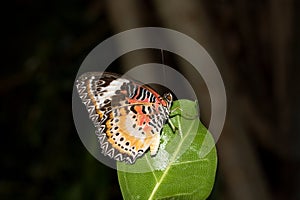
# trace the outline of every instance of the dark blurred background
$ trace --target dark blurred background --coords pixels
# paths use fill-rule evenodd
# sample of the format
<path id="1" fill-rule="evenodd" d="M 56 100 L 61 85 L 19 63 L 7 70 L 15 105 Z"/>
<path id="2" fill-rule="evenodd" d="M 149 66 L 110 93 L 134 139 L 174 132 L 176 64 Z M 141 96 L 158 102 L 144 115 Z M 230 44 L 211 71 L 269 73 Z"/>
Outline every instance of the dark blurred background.
<path id="1" fill-rule="evenodd" d="M 218 66 L 225 83 L 228 100 L 228 110 L 226 122 L 223 132 L 217 144 L 219 160 L 215 186 L 209 199 L 228 200 L 269 200 L 300 199 L 300 103 L 299 65 L 300 61 L 300 33 L 299 18 L 300 1 L 294 0 L 224 0 L 198 1 L 194 0 L 178 1 L 173 0 L 139 1 L 92 1 L 68 0 L 58 1 L 17 0 L 4 2 L 1 6 L 2 66 L 0 87 L 1 93 L 1 148 L 0 199 L 122 199 L 117 180 L 116 171 L 105 166 L 90 155 L 80 141 L 73 122 L 71 105 L 73 84 L 81 63 L 87 54 L 98 44 L 109 37 L 121 31 L 144 26 L 156 26 L 170 28 L 188 35 L 204 46 Z M 135 65 L 150 62 L 161 62 L 160 52 L 152 51 L 141 51 L 132 56 L 121 58 L 114 67 L 115 71 L 124 71 Z M 210 103 L 205 88 L 197 87 L 197 81 L 191 80 L 199 92 L 203 91 L 203 100 L 200 104 L 202 121 L 207 124 L 210 114 Z M 166 52 L 165 63 L 186 73 L 190 73 L 189 69 L 179 58 Z"/>

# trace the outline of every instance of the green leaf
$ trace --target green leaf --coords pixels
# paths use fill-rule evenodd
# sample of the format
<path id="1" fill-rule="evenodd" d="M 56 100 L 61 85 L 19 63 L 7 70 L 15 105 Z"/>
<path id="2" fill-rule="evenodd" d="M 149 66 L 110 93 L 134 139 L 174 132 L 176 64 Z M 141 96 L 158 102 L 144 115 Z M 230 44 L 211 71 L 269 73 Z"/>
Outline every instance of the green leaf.
<path id="1" fill-rule="evenodd" d="M 131 165 L 121 162 L 117 162 L 119 182 L 121 189 L 124 200 L 165 199 L 193 199 L 202 200 L 208 197 L 212 189 L 214 182 L 217 164 L 217 157 L 216 150 L 214 146 L 214 141 L 207 129 L 202 125 L 197 115 L 197 103 L 187 100 L 179 100 L 174 102 L 171 109 L 170 120 L 177 129 L 175 134 L 167 123 L 164 127 L 161 136 L 160 148 L 156 156 L 151 157 L 149 151 L 145 155 L 137 160 L 135 164 Z M 200 151 L 212 148 L 209 153 L 204 153 Z"/>

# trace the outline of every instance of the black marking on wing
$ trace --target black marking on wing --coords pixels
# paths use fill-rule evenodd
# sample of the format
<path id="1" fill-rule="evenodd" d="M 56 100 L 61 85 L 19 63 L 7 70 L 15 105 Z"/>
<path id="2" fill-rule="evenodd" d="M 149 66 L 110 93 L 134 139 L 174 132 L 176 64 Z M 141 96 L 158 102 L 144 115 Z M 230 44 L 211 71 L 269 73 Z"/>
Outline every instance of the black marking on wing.
<path id="1" fill-rule="evenodd" d="M 137 114 L 137 111 L 135 110 L 135 106 L 130 106 L 130 110 L 134 113 Z"/>

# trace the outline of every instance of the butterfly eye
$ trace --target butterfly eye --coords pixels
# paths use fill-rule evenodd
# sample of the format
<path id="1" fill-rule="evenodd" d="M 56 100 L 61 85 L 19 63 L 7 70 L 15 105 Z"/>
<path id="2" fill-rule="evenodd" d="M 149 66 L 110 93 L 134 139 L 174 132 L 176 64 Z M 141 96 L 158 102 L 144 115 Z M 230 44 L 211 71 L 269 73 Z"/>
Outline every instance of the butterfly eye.
<path id="1" fill-rule="evenodd" d="M 172 100 L 173 98 L 171 93 L 167 93 L 165 94 L 164 95 L 164 99 L 168 101 L 169 103 L 173 101 Z"/>
<path id="2" fill-rule="evenodd" d="M 173 100 L 172 94 L 168 92 L 168 94 L 167 92 L 164 96 L 166 100 L 171 101 Z"/>

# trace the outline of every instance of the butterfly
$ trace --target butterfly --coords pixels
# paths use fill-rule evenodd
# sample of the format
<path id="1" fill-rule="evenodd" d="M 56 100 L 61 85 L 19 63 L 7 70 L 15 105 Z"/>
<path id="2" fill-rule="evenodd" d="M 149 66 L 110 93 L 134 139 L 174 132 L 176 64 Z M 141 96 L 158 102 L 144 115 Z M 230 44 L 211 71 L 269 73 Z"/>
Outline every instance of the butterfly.
<path id="1" fill-rule="evenodd" d="M 87 72 L 80 76 L 76 81 L 76 85 L 79 96 L 86 107 L 90 118 L 96 128 L 96 134 L 98 138 L 102 152 L 106 156 L 118 161 L 124 161 L 127 163 L 132 164 L 150 148 L 150 156 L 155 156 L 158 152 L 160 141 L 160 133 L 164 125 L 169 118 L 170 110 L 173 99 L 171 93 L 167 93 L 161 96 L 152 88 L 132 79 L 123 77 L 117 74 L 106 72 Z"/>

